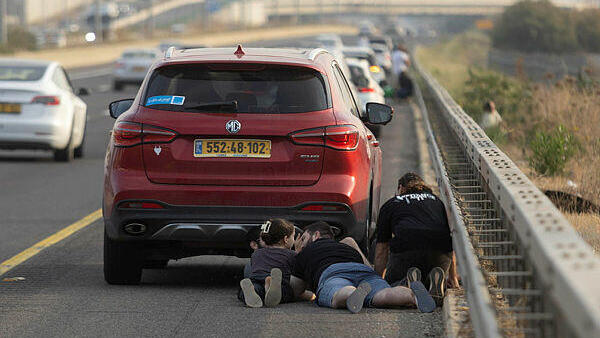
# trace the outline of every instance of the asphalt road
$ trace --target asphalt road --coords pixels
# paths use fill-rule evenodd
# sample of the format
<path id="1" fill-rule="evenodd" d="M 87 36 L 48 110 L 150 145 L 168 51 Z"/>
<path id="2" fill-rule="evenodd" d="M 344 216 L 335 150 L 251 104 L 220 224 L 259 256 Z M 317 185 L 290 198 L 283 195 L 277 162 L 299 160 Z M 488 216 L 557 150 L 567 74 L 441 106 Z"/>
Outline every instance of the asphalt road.
<path id="1" fill-rule="evenodd" d="M 391 310 L 367 309 L 356 315 L 340 310 L 323 309 L 309 303 L 284 304 L 276 308 L 248 309 L 236 299 L 236 290 L 245 260 L 232 257 L 214 256 L 197 257 L 170 262 L 168 268 L 161 270 L 145 270 L 140 286 L 111 286 L 104 282 L 102 271 L 102 252 L 103 226 L 100 220 L 47 249 L 0 277 L 25 277 L 20 281 L 8 282 L 0 280 L 0 337 L 59 336 L 216 336 L 241 337 L 274 336 L 326 336 L 386 337 L 443 336 L 440 309 L 432 314 L 421 314 L 415 309 L 399 309 Z M 91 88 L 92 94 L 84 98 L 88 106 L 87 138 L 84 158 L 66 164 L 53 162 L 50 153 L 25 151 L 0 153 L 0 263 L 86 215 L 100 208 L 104 153 L 113 121 L 107 114 L 106 105 L 113 100 L 135 96 L 137 88 L 127 87 L 124 92 L 116 93 L 110 90 L 111 76 L 97 76 L 74 81 L 74 86 Z M 418 171 L 418 157 L 412 113 L 408 104 L 397 105 L 393 122 L 384 128 L 380 138 L 384 154 L 384 185 L 382 193 L 382 203 L 394 193 L 397 178 L 407 170 Z"/>

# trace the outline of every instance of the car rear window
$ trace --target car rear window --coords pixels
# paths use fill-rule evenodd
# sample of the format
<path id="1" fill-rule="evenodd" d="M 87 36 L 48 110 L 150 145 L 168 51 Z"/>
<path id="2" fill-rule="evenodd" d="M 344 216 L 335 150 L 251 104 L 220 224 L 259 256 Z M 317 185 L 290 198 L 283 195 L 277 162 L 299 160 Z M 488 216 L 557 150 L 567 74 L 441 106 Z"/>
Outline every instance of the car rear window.
<path id="1" fill-rule="evenodd" d="M 229 109 L 241 113 L 262 113 L 266 114 L 297 113 L 323 110 L 331 107 L 328 91 L 322 74 L 310 68 L 293 66 L 257 64 L 187 64 L 183 65 L 171 65 L 159 68 L 151 75 L 144 99 L 145 106 L 155 109 L 171 111 L 190 111 L 217 112 Z"/>
<path id="2" fill-rule="evenodd" d="M 0 81 L 36 81 L 42 78 L 46 70 L 45 66 L 0 66 Z"/>

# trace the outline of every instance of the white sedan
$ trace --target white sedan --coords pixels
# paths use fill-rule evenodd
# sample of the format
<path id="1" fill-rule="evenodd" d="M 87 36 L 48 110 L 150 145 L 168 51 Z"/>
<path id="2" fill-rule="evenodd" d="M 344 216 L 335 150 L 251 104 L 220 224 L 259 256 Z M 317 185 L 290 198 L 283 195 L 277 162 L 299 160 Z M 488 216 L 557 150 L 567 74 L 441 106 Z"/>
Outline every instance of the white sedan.
<path id="1" fill-rule="evenodd" d="M 350 73 L 350 78 L 354 85 L 356 85 L 358 98 L 361 102 L 362 106 L 362 112 L 366 113 L 366 104 L 369 102 L 373 102 L 385 104 L 385 92 L 372 76 L 369 70 L 369 63 L 365 60 L 350 58 L 346 58 L 346 63 Z"/>
<path id="2" fill-rule="evenodd" d="M 119 91 L 123 89 L 125 85 L 131 84 L 134 85 L 140 85 L 143 81 L 147 72 L 151 66 L 157 59 L 163 55 L 158 49 L 128 49 L 123 52 L 120 58 L 116 61 L 113 73 L 113 88 L 115 91 Z"/>
<path id="3" fill-rule="evenodd" d="M 37 61 L 6 59 L 0 59 L 0 149 L 23 149 L 50 150 L 54 152 L 54 160 L 59 161 L 69 161 L 75 157 L 82 157 L 84 144 L 87 106 L 74 92 L 68 77 L 63 68 L 56 62 Z M 88 90 L 82 89 L 79 94 L 86 95 Z"/>

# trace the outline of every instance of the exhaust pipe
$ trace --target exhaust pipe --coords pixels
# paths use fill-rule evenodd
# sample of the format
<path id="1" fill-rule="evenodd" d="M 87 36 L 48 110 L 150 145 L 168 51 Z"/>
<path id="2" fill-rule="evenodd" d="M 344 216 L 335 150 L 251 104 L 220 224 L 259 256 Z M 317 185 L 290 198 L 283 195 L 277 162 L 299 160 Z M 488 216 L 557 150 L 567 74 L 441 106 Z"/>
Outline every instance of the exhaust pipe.
<path id="1" fill-rule="evenodd" d="M 145 233 L 147 229 L 146 225 L 139 223 L 131 223 L 124 226 L 124 231 L 129 234 L 132 235 L 140 235 Z"/>

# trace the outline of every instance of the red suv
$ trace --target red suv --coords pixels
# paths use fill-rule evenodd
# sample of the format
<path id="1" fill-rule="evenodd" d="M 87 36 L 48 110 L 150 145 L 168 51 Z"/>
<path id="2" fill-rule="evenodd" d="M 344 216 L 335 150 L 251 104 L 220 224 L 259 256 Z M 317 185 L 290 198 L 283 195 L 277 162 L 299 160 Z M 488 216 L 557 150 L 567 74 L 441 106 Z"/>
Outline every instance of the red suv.
<path id="1" fill-rule="evenodd" d="M 363 123 L 384 124 L 389 122 L 393 112 L 391 107 L 373 103 L 368 106 L 366 117 L 362 116 L 340 67 L 334 58 L 324 50 L 246 49 L 211 48 L 167 51 L 164 58 L 152 66 L 136 98 L 110 103 L 110 113 L 116 120 L 106 155 L 103 208 L 105 226 L 104 263 L 105 278 L 108 283 L 123 284 L 139 283 L 143 267 L 164 266 L 168 260 L 204 254 L 222 254 L 248 257 L 250 253 L 245 238 L 249 230 L 274 217 L 290 219 L 300 228 L 317 220 L 326 221 L 338 229 L 340 236 L 352 236 L 366 249 L 378 209 L 381 178 L 381 151 L 377 140 Z"/>

